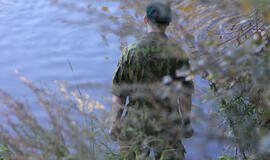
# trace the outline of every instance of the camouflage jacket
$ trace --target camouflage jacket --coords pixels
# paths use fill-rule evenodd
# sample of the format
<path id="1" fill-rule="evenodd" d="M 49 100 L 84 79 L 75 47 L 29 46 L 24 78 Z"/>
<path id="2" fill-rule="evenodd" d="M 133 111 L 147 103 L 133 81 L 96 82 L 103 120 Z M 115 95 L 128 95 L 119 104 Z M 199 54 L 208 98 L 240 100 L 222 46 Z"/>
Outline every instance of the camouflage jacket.
<path id="1" fill-rule="evenodd" d="M 146 119 L 144 120 L 154 119 L 161 115 L 161 109 L 166 109 L 164 119 L 168 119 L 168 114 L 166 113 L 175 113 L 177 118 L 179 115 L 175 106 L 177 102 L 176 98 L 171 97 L 178 97 L 178 93 L 174 93 L 169 89 L 168 93 L 173 94 L 173 95 L 162 96 L 165 92 L 162 82 L 165 76 L 166 77 L 176 83 L 186 87 L 192 89 L 193 85 L 191 81 L 186 81 L 185 78 L 181 72 L 186 72 L 189 68 L 188 58 L 184 51 L 176 44 L 170 41 L 164 33 L 151 33 L 149 33 L 140 40 L 130 45 L 124 49 L 119 61 L 113 77 L 113 82 L 112 93 L 117 96 L 122 97 L 129 96 L 129 103 L 128 105 L 130 109 L 129 113 L 137 113 L 139 114 L 132 114 L 132 117 L 140 117 L 139 120 Z M 132 121 L 136 126 L 137 120 L 133 119 Z M 139 113 L 136 111 L 143 111 L 143 116 Z M 172 123 L 167 120 L 161 123 Z M 172 101 L 168 101 L 168 98 L 173 99 L 173 104 Z M 176 74 L 177 69 L 181 74 Z M 160 124 L 163 126 L 169 126 L 166 124 Z M 177 88 L 173 85 L 172 89 Z M 179 117 L 176 123 L 179 123 Z M 152 128 L 148 126 L 147 129 Z"/>
<path id="2" fill-rule="evenodd" d="M 131 96 L 139 85 L 148 85 L 157 82 L 161 82 L 165 76 L 170 76 L 174 80 L 179 80 L 186 86 L 193 88 L 191 81 L 185 81 L 185 76 L 177 76 L 176 71 L 184 68 L 188 70 L 189 66 L 188 58 L 184 51 L 175 43 L 171 42 L 164 33 L 150 32 L 140 40 L 130 45 L 124 49 L 119 61 L 113 77 L 113 84 L 112 93 L 117 96 Z M 138 86 L 132 87 L 128 87 L 136 85 Z"/>

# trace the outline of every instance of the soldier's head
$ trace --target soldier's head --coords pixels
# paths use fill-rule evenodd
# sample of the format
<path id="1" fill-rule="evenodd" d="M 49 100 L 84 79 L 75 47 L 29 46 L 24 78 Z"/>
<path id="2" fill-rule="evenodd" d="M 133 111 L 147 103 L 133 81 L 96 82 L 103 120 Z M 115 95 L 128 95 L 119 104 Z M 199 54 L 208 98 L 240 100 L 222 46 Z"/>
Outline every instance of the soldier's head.
<path id="1" fill-rule="evenodd" d="M 144 17 L 144 22 L 147 24 L 148 32 L 165 32 L 166 29 L 170 23 L 172 19 L 172 12 L 169 6 L 166 4 L 162 2 L 158 1 L 155 1 L 151 3 L 146 7 L 146 13 Z"/>

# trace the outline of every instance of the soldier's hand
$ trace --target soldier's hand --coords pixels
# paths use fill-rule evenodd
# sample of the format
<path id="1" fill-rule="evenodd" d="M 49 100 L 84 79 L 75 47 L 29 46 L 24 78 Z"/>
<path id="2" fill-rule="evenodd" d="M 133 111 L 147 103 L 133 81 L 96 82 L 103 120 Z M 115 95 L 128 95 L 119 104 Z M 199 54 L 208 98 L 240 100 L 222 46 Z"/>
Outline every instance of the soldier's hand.
<path id="1" fill-rule="evenodd" d="M 191 125 L 190 120 L 189 118 L 185 118 L 183 121 L 183 136 L 182 134 L 183 138 L 191 138 L 193 136 L 194 132 L 194 131 Z"/>

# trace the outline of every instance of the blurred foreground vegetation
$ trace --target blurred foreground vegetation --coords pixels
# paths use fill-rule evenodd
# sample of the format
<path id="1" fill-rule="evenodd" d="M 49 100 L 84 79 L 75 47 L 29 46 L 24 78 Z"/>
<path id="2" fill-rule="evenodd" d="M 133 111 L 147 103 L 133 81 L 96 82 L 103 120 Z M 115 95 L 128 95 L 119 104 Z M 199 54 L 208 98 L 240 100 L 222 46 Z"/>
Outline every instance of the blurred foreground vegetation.
<path id="1" fill-rule="evenodd" d="M 221 132 L 209 133 L 210 138 L 220 137 L 216 140 L 226 140 L 230 142 L 233 151 L 220 156 L 218 160 L 269 160 L 270 142 L 270 91 L 269 87 L 270 73 L 269 55 L 270 39 L 270 0 L 168 0 L 175 14 L 173 23 L 168 30 L 168 36 L 183 47 L 190 56 L 192 68 L 188 78 L 193 79 L 195 75 L 209 81 L 210 89 L 206 92 L 202 92 L 201 97 L 205 101 L 212 101 L 218 111 L 210 113 L 222 119 L 220 123 Z M 33 114 L 30 105 L 27 101 L 21 101 L 14 99 L 3 91 L 0 91 L 0 99 L 3 106 L 1 110 L 0 138 L 1 146 L 0 159 L 120 159 L 107 132 L 110 115 L 106 112 L 103 105 L 89 98 L 87 94 L 83 93 L 65 83 L 56 82 L 58 86 L 57 91 L 49 91 L 20 76 L 23 81 L 34 93 L 47 116 L 46 123 L 39 123 L 38 117 Z M 96 11 L 98 16 L 104 16 L 112 25 L 101 25 L 102 31 L 101 37 L 107 42 L 106 34 L 112 33 L 120 37 L 121 50 L 127 43 L 128 36 L 140 37 L 143 33 L 144 26 L 142 17 L 144 13 L 144 9 L 149 0 L 142 1 L 138 0 L 111 0 L 119 4 L 119 14 L 112 13 L 109 6 L 103 6 L 99 8 L 91 8 L 90 1 L 83 1 L 87 4 L 85 9 L 76 9 L 76 5 L 69 5 L 60 1 L 55 0 L 51 3 L 77 12 Z M 202 117 L 193 117 L 195 122 L 204 118 Z M 67 20 L 64 22 L 76 23 Z"/>

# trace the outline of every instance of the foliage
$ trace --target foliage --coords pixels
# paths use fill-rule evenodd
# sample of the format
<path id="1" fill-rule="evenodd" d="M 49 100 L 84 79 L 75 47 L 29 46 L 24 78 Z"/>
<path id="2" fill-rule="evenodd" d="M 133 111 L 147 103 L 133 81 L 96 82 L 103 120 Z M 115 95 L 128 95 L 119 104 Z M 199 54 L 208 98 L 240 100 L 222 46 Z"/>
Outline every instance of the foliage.
<path id="1" fill-rule="evenodd" d="M 223 156 L 218 157 L 218 159 L 216 160 L 236 160 L 235 157 L 229 156 L 227 154 L 223 153 Z"/>
<path id="2" fill-rule="evenodd" d="M 8 158 L 5 158 L 8 156 L 4 156 L 10 153 L 10 151 L 6 145 L 0 145 L 0 150 L 1 148 L 0 153 L 0 160 L 8 160 Z"/>

